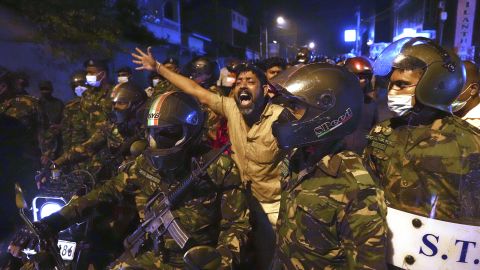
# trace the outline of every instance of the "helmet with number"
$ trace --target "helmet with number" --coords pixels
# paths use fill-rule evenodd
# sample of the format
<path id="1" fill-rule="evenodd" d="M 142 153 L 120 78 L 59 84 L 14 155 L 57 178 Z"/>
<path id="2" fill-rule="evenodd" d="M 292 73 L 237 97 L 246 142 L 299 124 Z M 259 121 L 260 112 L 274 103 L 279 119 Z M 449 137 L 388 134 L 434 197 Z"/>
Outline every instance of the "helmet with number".
<path id="1" fill-rule="evenodd" d="M 209 88 L 217 82 L 219 75 L 219 68 L 217 63 L 204 56 L 199 57 L 195 58 L 187 65 L 186 75 L 198 83 L 205 88 Z"/>
<path id="2" fill-rule="evenodd" d="M 119 109 L 120 106 L 115 105 L 111 115 L 111 121 L 117 124 L 121 124 L 131 120 L 137 120 L 142 117 L 143 111 L 143 105 L 147 99 L 145 92 L 141 90 L 131 82 L 126 82 L 115 85 L 117 86 L 111 91 L 115 94 L 113 98 L 113 103 L 120 103 L 127 104 L 126 108 Z"/>
<path id="3" fill-rule="evenodd" d="M 169 171 L 174 170 L 183 164 L 189 150 L 192 146 L 197 144 L 200 139 L 205 118 L 198 102 L 192 97 L 182 92 L 166 92 L 153 100 L 149 109 L 147 117 L 147 122 L 148 140 L 149 146 L 145 152 L 145 156 L 156 169 L 163 171 L 167 170 Z"/>
<path id="4" fill-rule="evenodd" d="M 379 56 L 374 65 L 374 75 L 386 76 L 396 69 L 412 70 L 417 69 L 423 69 L 423 74 L 416 86 L 415 91 L 415 97 L 418 102 L 428 107 L 435 108 L 442 111 L 450 112 L 452 103 L 460 93 L 465 81 L 465 69 L 463 64 L 457 55 L 444 49 L 433 41 L 429 39 L 420 37 L 414 38 L 404 38 L 397 41 L 388 46 Z"/>
<path id="5" fill-rule="evenodd" d="M 280 147 L 284 149 L 289 149 L 316 143 L 328 143 L 335 142 L 354 131 L 358 124 L 360 118 L 363 98 L 358 79 L 345 68 L 324 63 L 316 63 L 302 66 L 295 66 L 280 74 L 271 81 L 288 107 L 294 107 L 293 110 L 301 111 L 300 115 L 295 118 L 290 114 L 282 114 L 272 127 L 272 131 Z"/>

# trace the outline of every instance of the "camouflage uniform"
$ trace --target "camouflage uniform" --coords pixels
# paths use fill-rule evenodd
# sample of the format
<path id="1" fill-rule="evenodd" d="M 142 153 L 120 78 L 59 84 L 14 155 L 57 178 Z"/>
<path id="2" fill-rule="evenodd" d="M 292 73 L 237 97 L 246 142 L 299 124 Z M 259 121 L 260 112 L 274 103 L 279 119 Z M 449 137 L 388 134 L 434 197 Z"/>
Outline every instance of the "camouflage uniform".
<path id="1" fill-rule="evenodd" d="M 67 103 L 64 109 L 62 123 L 62 139 L 63 147 L 64 151 L 70 149 L 74 146 L 82 143 L 88 139 L 87 135 L 85 119 L 84 118 L 85 114 L 82 114 L 80 105 L 81 103 L 81 98 L 75 98 Z"/>
<path id="2" fill-rule="evenodd" d="M 80 104 L 81 111 L 84 115 L 87 132 L 87 137 L 91 136 L 95 133 L 98 124 L 104 121 L 108 118 L 108 114 L 112 109 L 112 99 L 111 97 L 112 93 L 110 87 L 106 86 L 100 88 L 95 88 L 91 87 L 86 91 L 83 94 Z"/>
<path id="3" fill-rule="evenodd" d="M 27 129 L 27 134 L 31 140 L 30 141 L 31 145 L 35 146 L 42 142 L 43 134 L 40 134 L 40 130 L 46 125 L 44 117 L 40 110 L 39 105 L 39 101 L 34 97 L 27 95 L 18 95 L 14 97 L 3 101 L 0 105 L 0 114 L 9 117 L 13 118 L 18 120 L 23 127 Z"/>
<path id="4" fill-rule="evenodd" d="M 119 129 L 119 126 L 109 121 L 104 121 L 97 124 L 97 129 L 88 140 L 78 145 L 73 146 L 62 154 L 55 162 L 57 165 L 62 166 L 66 164 L 70 164 L 90 158 L 88 165 L 88 170 L 96 174 L 99 179 L 102 180 L 107 179 L 115 175 L 118 167 L 129 154 L 130 146 L 133 142 L 142 139 L 143 129 L 139 128 L 135 133 L 130 136 L 122 135 Z"/>
<path id="5" fill-rule="evenodd" d="M 478 188 L 473 179 L 477 179 L 480 172 L 480 131 L 462 120 L 455 116 L 449 115 L 434 121 L 431 125 L 417 126 L 409 126 L 401 122 L 403 118 L 394 118 L 380 123 L 373 128 L 368 137 L 369 142 L 364 153 L 365 162 L 371 171 L 378 179 L 380 185 L 385 191 L 386 200 L 392 207 L 423 216 L 444 220 L 478 217 L 480 213 L 480 205 L 470 203 L 478 200 Z"/>
<path id="6" fill-rule="evenodd" d="M 0 211 L 0 215 L 4 218 L 0 224 L 0 248 L 5 237 L 11 233 L 20 220 L 14 204 L 15 200 L 13 192 L 14 182 L 19 182 L 24 189 L 27 200 L 30 200 L 36 191 L 34 179 L 35 171 L 40 169 L 40 152 L 39 145 L 43 144 L 43 136 L 40 131 L 44 124 L 44 120 L 42 114 L 39 110 L 38 100 L 32 96 L 22 95 L 15 95 L 17 96 L 0 101 L 0 196 L 4 201 Z"/>
<path id="7" fill-rule="evenodd" d="M 279 217 L 277 225 L 277 248 L 274 261 L 275 269 L 385 269 L 385 261 L 386 207 L 383 196 L 383 192 L 377 188 L 369 174 L 363 166 L 360 158 L 352 152 L 344 151 L 332 156 L 326 156 L 317 164 L 299 172 L 293 172 L 283 168 L 283 190 Z"/>
<path id="8" fill-rule="evenodd" d="M 241 188 L 241 182 L 233 162 L 226 157 L 222 157 L 208 169 L 208 177 L 204 178 L 192 188 L 181 204 L 172 211 L 174 216 L 178 218 L 180 226 L 191 235 L 195 245 L 218 245 L 218 249 L 224 257 L 222 261 L 227 265 L 233 260 L 239 262 L 240 248 L 246 241 L 246 234 L 249 229 L 248 216 L 248 211 Z M 168 192 L 175 188 L 179 183 L 178 179 L 182 179 L 188 174 L 185 170 L 177 178 L 169 177 L 161 178 L 158 173 L 141 154 L 131 166 L 127 166 L 124 171 L 86 195 L 72 201 L 59 212 L 70 222 L 79 221 L 85 218 L 102 202 L 110 202 L 115 203 L 133 197 L 140 218 L 144 219 L 144 207 L 150 196 L 158 189 L 164 192 Z M 184 267 L 182 257 L 186 250 L 181 250 L 167 232 L 159 242 L 158 254 L 152 251 L 141 252 L 136 258 L 123 257 L 114 262 L 112 269 L 122 269 L 122 267 L 140 267 L 144 269 L 180 269 Z"/>

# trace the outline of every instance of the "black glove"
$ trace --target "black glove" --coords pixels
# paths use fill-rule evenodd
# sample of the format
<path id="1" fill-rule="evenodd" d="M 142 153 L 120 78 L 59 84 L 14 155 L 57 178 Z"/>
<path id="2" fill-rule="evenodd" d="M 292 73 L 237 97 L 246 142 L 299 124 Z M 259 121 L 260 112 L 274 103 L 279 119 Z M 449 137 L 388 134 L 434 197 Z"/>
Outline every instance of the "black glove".
<path id="1" fill-rule="evenodd" d="M 44 218 L 40 221 L 39 222 L 35 222 L 34 225 L 38 231 L 42 239 L 47 239 L 52 237 L 56 237 L 59 232 L 69 227 L 71 225 L 70 224 L 66 218 L 62 216 L 59 212 L 56 212 Z"/>

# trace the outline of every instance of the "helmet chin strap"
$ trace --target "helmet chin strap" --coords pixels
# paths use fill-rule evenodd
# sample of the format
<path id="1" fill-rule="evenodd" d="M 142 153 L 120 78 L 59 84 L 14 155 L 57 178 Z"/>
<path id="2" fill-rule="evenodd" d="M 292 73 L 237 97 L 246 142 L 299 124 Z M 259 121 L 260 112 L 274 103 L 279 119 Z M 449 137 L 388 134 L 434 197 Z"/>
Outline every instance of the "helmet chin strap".
<path id="1" fill-rule="evenodd" d="M 408 113 L 403 116 L 409 126 L 427 125 L 431 124 L 435 120 L 443 117 L 449 114 L 449 113 L 442 111 L 432 107 L 426 106 L 422 104 L 417 101 L 413 109 Z"/>

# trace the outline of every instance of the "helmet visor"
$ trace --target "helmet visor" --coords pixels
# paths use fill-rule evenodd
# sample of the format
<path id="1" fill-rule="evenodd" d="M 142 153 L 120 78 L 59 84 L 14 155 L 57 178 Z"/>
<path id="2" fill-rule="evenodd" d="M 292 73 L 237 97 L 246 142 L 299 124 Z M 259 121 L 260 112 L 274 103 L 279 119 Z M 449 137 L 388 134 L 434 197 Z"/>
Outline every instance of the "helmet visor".
<path id="1" fill-rule="evenodd" d="M 183 142 L 185 138 L 184 129 L 179 125 L 168 125 L 170 126 L 165 126 L 154 128 L 149 128 L 147 137 L 149 144 L 150 148 L 155 149 L 169 149 L 179 145 Z"/>
<path id="2" fill-rule="evenodd" d="M 380 76 L 387 76 L 391 71 L 393 67 L 394 62 L 397 57 L 402 51 L 406 43 L 410 41 L 413 38 L 403 38 L 394 42 L 385 48 L 375 61 L 374 66 L 374 74 Z"/>

